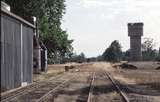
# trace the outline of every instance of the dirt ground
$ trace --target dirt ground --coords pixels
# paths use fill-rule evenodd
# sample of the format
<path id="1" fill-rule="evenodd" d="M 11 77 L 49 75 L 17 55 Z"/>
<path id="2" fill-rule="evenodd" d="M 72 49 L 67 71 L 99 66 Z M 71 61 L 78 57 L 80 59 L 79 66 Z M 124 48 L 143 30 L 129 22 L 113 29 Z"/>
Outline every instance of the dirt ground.
<path id="1" fill-rule="evenodd" d="M 131 69 L 123 68 L 115 66 L 115 65 L 119 65 L 121 63 L 115 63 L 113 64 L 105 62 L 95 62 L 91 63 L 83 63 L 81 64 L 73 63 L 57 65 L 49 65 L 48 67 L 48 71 L 44 73 L 34 75 L 33 78 L 34 83 L 38 82 L 42 82 L 43 84 L 48 82 L 53 84 L 53 88 L 57 86 L 56 83 L 54 86 L 54 81 L 62 82 L 64 80 L 72 79 L 70 82 L 49 94 L 46 101 L 44 102 L 87 102 L 89 92 L 90 92 L 92 78 L 95 73 L 95 79 L 93 83 L 93 89 L 91 98 L 92 102 L 123 102 L 120 95 L 117 92 L 115 88 L 110 81 L 106 78 L 105 77 L 103 73 L 105 72 L 110 73 L 110 74 L 115 80 L 118 84 L 122 90 L 122 91 L 126 93 L 127 97 L 129 97 L 130 102 L 160 102 L 160 70 L 156 70 L 156 68 L 160 65 L 156 62 L 136 62 L 128 63 L 137 67 L 137 69 Z M 35 97 L 37 93 L 41 92 L 41 90 L 36 88 L 25 94 L 14 99 L 12 100 L 21 99 L 21 101 L 26 100 L 25 98 L 26 96 L 31 97 L 30 93 L 35 93 Z M 65 71 L 65 66 L 69 66 L 70 67 L 68 71 Z M 44 90 L 49 90 L 48 89 L 48 87 L 43 85 Z M 39 97 L 43 96 L 43 94 L 39 94 L 38 97 Z M 36 91 L 34 92 L 34 90 L 38 90 Z M 45 91 L 44 92 L 45 95 Z"/>
<path id="2" fill-rule="evenodd" d="M 133 65 L 137 67 L 137 69 L 133 69 L 133 70 L 125 68 L 126 69 L 124 69 L 117 67 L 114 69 L 118 69 L 112 74 L 114 74 L 114 78 L 118 80 L 121 83 L 125 85 L 123 87 L 127 88 L 127 92 L 130 97 L 136 97 L 141 101 L 139 102 L 143 101 L 142 102 L 146 99 L 148 99 L 149 102 L 160 102 L 160 70 L 156 70 L 157 67 L 160 66 L 157 62 L 130 62 L 129 64 Z M 113 64 L 112 66 L 114 66 Z"/>
<path id="3" fill-rule="evenodd" d="M 56 102 L 66 102 L 63 100 L 68 100 L 71 102 L 77 99 L 77 95 L 71 95 L 71 92 L 74 92 L 75 90 L 82 89 L 88 85 L 87 80 L 91 72 L 97 72 L 100 70 L 104 70 L 112 74 L 112 75 L 122 86 L 123 89 L 125 86 L 125 90 L 128 96 L 134 98 L 130 101 L 144 102 L 142 101 L 151 102 L 160 102 L 160 71 L 155 69 L 159 66 L 159 63 L 155 62 L 132 62 L 128 63 L 131 64 L 137 67 L 138 68 L 134 70 L 130 69 L 123 69 L 119 67 L 114 67 L 115 64 L 112 64 L 104 62 L 94 62 L 96 63 L 75 64 L 77 63 L 58 65 L 49 65 L 47 73 L 41 74 L 44 76 L 42 77 L 35 77 L 34 81 L 35 80 L 37 79 L 40 80 L 45 80 L 49 78 L 49 77 L 53 77 L 60 74 L 64 74 L 65 72 L 64 68 L 66 65 L 69 66 L 73 65 L 75 67 L 74 68 L 69 70 L 70 73 L 78 73 L 78 75 L 80 75 L 78 79 L 75 80 L 77 83 L 74 84 L 74 80 L 67 88 L 61 89 L 58 96 L 56 96 L 55 101 Z M 116 95 L 114 91 L 111 93 L 107 93 L 108 96 L 112 96 L 111 100 L 115 95 Z M 97 85 L 99 85 L 99 81 L 96 81 L 95 87 Z M 67 93 L 67 89 L 70 94 L 64 94 L 65 91 Z"/>
<path id="4" fill-rule="evenodd" d="M 57 75 L 55 74 L 56 72 L 58 76 L 59 71 L 63 73 L 60 74 L 62 75 L 66 73 L 71 73 L 70 74 L 74 73 L 75 74 L 76 72 L 76 78 L 71 81 L 67 86 L 57 91 L 52 93 L 48 98 L 47 102 L 83 102 L 87 102 L 88 95 L 89 93 L 91 80 L 93 73 L 96 73 L 95 78 L 93 95 L 92 96 L 92 102 L 120 102 L 121 98 L 119 94 L 116 91 L 116 90 L 112 84 L 112 83 L 107 80 L 103 75 L 101 77 L 101 72 L 102 74 L 104 69 L 105 70 L 109 72 L 112 72 L 116 69 L 112 68 L 111 64 L 102 62 L 100 63 L 92 63 L 74 64 L 68 64 L 66 65 L 69 66 L 73 65 L 74 67 L 73 69 L 69 69 L 69 71 L 67 72 L 65 72 L 64 67 L 65 69 L 66 64 L 62 65 L 49 65 L 49 68 L 47 73 L 45 73 L 47 77 L 48 74 L 54 73 L 52 77 L 52 78 Z M 41 81 L 43 80 L 47 80 L 44 78 L 42 78 Z M 43 77 L 45 76 L 43 75 L 42 75 Z"/>

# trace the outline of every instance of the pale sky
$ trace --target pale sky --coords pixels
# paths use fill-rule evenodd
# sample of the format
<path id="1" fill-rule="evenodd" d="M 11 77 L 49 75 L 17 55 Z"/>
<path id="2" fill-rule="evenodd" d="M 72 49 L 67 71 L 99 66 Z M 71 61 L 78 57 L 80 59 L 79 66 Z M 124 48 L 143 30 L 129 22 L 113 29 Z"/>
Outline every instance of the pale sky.
<path id="1" fill-rule="evenodd" d="M 144 24 L 144 34 L 143 38 L 145 37 L 149 37 L 154 39 L 157 43 L 157 47 L 160 46 L 160 0 L 66 0 L 66 13 L 63 18 L 62 27 L 63 29 L 67 30 L 70 39 L 74 39 L 73 45 L 74 49 L 74 50 L 78 55 L 80 52 L 84 52 L 87 57 L 93 57 L 102 54 L 104 51 L 110 44 L 113 40 L 119 40 L 123 48 L 121 49 L 125 50 L 129 49 L 130 45 L 128 44 L 130 43 L 127 30 L 127 23 L 130 22 L 143 22 Z"/>

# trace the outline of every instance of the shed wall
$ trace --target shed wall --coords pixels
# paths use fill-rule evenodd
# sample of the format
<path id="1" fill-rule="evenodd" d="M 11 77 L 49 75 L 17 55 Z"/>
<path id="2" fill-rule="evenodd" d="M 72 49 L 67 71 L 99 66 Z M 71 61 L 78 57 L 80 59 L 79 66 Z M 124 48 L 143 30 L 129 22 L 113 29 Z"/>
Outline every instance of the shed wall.
<path id="1" fill-rule="evenodd" d="M 16 88 L 22 85 L 22 82 L 26 82 L 28 83 L 32 82 L 32 66 L 33 60 L 32 62 L 33 56 L 33 30 L 34 30 L 33 28 L 18 20 L 11 16 L 1 12 L 1 30 L 0 41 L 1 47 L 0 51 L 1 55 L 1 91 L 5 91 L 11 89 Z"/>

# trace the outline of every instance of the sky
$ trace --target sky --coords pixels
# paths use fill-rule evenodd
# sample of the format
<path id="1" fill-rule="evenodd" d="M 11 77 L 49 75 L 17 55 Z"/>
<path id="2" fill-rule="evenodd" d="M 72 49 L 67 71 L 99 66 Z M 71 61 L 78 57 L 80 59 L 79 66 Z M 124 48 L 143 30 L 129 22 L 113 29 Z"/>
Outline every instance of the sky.
<path id="1" fill-rule="evenodd" d="M 142 38 L 142 39 L 147 37 L 152 38 L 153 38 L 156 43 L 157 46 L 154 48 L 158 48 L 160 45 L 160 0 L 66 0 L 66 13 L 63 18 L 62 23 L 62 28 L 67 31 L 69 35 L 69 39 L 73 39 L 74 41 L 73 43 L 74 51 L 78 54 L 82 52 L 87 56 L 85 57 L 95 57 L 102 54 L 105 50 L 110 45 L 112 41 L 116 40 L 120 40 L 119 41 L 122 46 L 122 50 L 124 51 L 130 48 L 130 41 L 128 35 L 127 27 L 127 23 L 142 22 L 144 23 L 144 34 Z"/>

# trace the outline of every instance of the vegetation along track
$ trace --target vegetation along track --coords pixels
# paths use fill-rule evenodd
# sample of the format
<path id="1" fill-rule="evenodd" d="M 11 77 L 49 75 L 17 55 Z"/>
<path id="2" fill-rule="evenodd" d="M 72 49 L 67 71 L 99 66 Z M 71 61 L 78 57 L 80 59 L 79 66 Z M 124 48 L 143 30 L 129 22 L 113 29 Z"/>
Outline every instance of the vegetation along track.
<path id="1" fill-rule="evenodd" d="M 49 95 L 58 89 L 64 86 L 65 86 L 65 84 L 70 82 L 72 79 L 73 78 L 66 80 L 54 88 L 52 89 L 42 96 L 37 100 L 34 102 L 47 102 L 45 100 L 47 99 Z"/>
<path id="2" fill-rule="evenodd" d="M 29 92 L 30 91 L 35 90 L 33 89 L 38 88 L 45 85 L 46 83 L 45 82 L 47 81 L 41 81 L 39 82 L 34 82 L 34 83 L 24 87 L 22 87 L 10 92 L 4 93 L 1 94 L 1 102 L 4 102 L 18 96 L 20 96 L 24 94 Z M 58 75 L 57 77 L 52 78 L 49 80 L 48 81 L 51 81 L 56 79 L 62 77 L 62 75 Z"/>
<path id="3" fill-rule="evenodd" d="M 87 101 L 85 102 L 111 102 L 109 101 L 116 102 L 129 102 L 129 100 L 125 93 L 123 92 L 122 91 L 120 88 L 115 82 L 109 73 L 102 71 L 104 72 L 100 71 L 102 72 L 97 72 L 93 74 L 92 80 L 90 86 L 90 88 Z M 109 96 L 108 94 L 110 94 L 108 93 L 113 91 L 116 91 L 117 94 L 115 96 L 114 94 Z"/>
<path id="4" fill-rule="evenodd" d="M 16 101 L 21 102 L 30 102 L 34 101 L 35 102 L 35 101 L 40 99 L 40 98 L 51 90 L 57 88 L 61 85 L 63 85 L 63 84 L 68 82 L 69 80 L 66 79 L 65 81 L 66 76 L 67 77 L 71 77 L 68 75 L 62 75 L 58 76 L 47 81 L 39 82 L 32 84 L 26 87 L 22 88 L 18 90 L 7 94 L 2 96 L 1 98 L 1 102 L 18 102 Z"/>

